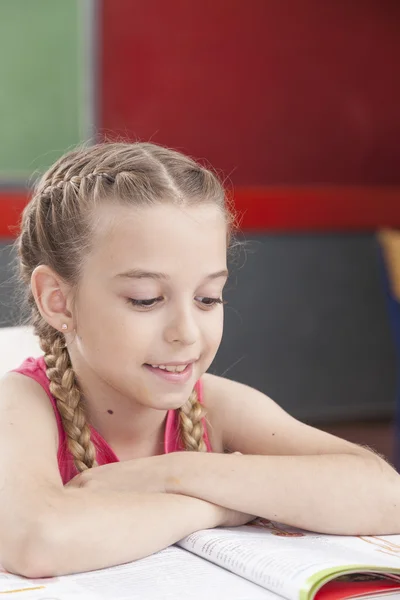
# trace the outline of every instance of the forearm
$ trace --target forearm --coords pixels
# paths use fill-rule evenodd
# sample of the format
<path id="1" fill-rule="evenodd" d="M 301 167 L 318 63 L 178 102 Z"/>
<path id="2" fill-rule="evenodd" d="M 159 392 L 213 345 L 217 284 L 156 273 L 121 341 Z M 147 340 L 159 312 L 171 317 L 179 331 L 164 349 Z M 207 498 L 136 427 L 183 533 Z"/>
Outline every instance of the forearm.
<path id="1" fill-rule="evenodd" d="M 28 546 L 33 550 L 27 553 L 25 560 L 24 574 L 30 576 L 52 576 L 92 570 L 129 562 L 149 555 L 171 545 L 196 530 L 214 527 L 220 524 L 222 509 L 202 500 L 185 496 L 156 493 L 134 493 L 70 488 L 66 488 L 63 496 L 54 502 L 36 533 L 40 539 L 33 540 Z"/>
<path id="2" fill-rule="evenodd" d="M 257 456 L 235 456 L 231 455 L 182 453 L 176 456 L 174 477 L 168 480 L 168 491 L 190 495 L 231 508 L 314 531 L 346 535 L 365 534 L 383 534 L 400 533 L 400 480 L 395 471 L 380 459 L 367 452 L 359 455 Z"/>

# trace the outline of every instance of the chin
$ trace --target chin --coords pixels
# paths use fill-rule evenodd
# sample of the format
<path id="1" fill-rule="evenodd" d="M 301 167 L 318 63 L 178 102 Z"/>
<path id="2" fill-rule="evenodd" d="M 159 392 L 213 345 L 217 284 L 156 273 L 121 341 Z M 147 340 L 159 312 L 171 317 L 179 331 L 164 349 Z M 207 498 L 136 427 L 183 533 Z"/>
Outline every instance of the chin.
<path id="1" fill-rule="evenodd" d="M 189 397 L 191 392 L 190 391 L 186 394 L 181 392 L 170 393 L 164 394 L 157 394 L 157 397 L 152 399 L 151 404 L 152 408 L 159 410 L 177 410 L 181 408 L 187 401 Z"/>

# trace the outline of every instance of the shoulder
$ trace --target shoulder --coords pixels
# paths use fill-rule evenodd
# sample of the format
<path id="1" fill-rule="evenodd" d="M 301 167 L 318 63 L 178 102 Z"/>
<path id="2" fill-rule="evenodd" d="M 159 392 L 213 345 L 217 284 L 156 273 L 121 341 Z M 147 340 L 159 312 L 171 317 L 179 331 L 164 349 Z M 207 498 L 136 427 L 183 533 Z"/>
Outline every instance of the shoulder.
<path id="1" fill-rule="evenodd" d="M 245 424 L 250 409 L 255 408 L 255 404 L 261 403 L 265 410 L 268 403 L 275 404 L 272 400 L 257 390 L 242 383 L 218 376 L 207 373 L 202 376 L 203 392 L 203 403 L 207 412 L 207 417 L 211 431 L 211 438 L 213 435 L 221 449 L 228 451 L 238 448 L 232 448 L 232 438 L 236 437 L 235 432 L 238 428 Z M 215 444 L 213 439 L 213 448 L 215 448 Z"/>
<path id="2" fill-rule="evenodd" d="M 48 506 L 49 493 L 53 495 L 54 490 L 62 490 L 62 482 L 57 457 L 58 441 L 56 420 L 50 402 L 43 388 L 34 380 L 19 373 L 9 372 L 0 379 L 0 480 L 8 483 L 3 486 L 0 501 L 0 527 L 5 536 L 11 539 L 13 527 L 26 518 L 33 518 L 38 506 Z"/>
<path id="3" fill-rule="evenodd" d="M 222 377 L 207 373 L 202 376 L 203 392 L 203 400 L 206 407 L 214 414 L 221 417 L 228 411 L 232 411 L 236 414 L 241 414 L 245 413 L 248 402 L 261 401 L 264 405 L 269 402 L 275 404 L 269 397 L 256 389 L 242 383 Z"/>
<path id="4" fill-rule="evenodd" d="M 351 443 L 303 423 L 294 418 L 269 397 L 260 391 L 244 384 L 206 373 L 203 377 L 203 400 L 211 426 L 224 451 L 238 451 L 244 454 L 271 455 L 295 455 L 341 453 L 359 453 L 364 451 Z"/>
<path id="5" fill-rule="evenodd" d="M 56 441 L 58 444 L 58 432 L 57 423 L 52 405 L 47 394 L 42 385 L 33 378 L 18 372 L 11 371 L 7 373 L 0 378 L 0 416 L 12 415 L 27 426 L 37 425 L 44 422 L 46 426 L 54 435 Z"/>

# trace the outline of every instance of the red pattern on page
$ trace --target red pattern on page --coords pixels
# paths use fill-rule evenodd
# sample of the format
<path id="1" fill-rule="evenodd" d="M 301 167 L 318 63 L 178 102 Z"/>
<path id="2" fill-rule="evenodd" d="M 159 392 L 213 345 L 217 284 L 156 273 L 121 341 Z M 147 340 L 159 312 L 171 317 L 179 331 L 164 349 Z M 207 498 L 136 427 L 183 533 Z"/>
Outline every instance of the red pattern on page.
<path id="1" fill-rule="evenodd" d="M 268 519 L 257 517 L 256 519 L 247 524 L 247 526 L 263 529 L 267 529 L 274 535 L 282 537 L 303 537 L 305 534 L 299 531 L 295 528 L 287 525 L 284 526 Z"/>

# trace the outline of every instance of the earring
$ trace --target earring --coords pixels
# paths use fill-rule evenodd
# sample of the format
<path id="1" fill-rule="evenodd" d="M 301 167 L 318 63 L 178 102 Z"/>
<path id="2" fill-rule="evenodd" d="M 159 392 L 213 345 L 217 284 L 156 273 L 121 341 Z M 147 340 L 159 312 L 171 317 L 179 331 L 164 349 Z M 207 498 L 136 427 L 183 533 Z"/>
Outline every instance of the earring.
<path id="1" fill-rule="evenodd" d="M 68 329 L 68 325 L 65 323 L 63 323 L 61 327 L 62 330 L 66 331 Z"/>

